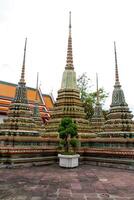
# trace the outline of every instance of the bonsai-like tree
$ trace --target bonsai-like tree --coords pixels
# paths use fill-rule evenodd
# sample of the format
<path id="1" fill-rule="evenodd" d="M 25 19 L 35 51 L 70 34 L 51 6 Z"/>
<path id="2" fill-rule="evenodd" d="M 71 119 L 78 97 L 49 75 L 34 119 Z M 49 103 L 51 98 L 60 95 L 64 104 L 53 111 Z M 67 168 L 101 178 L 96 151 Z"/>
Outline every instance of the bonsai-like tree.
<path id="1" fill-rule="evenodd" d="M 63 117 L 59 126 L 58 133 L 59 131 L 59 136 L 62 140 L 61 142 L 65 149 L 65 152 L 68 153 L 69 153 L 69 148 L 70 144 L 73 148 L 76 148 L 77 144 L 78 143 L 76 138 L 78 135 L 77 131 L 77 127 L 75 123 L 74 123 L 70 117 L 64 117 L 64 119 Z"/>

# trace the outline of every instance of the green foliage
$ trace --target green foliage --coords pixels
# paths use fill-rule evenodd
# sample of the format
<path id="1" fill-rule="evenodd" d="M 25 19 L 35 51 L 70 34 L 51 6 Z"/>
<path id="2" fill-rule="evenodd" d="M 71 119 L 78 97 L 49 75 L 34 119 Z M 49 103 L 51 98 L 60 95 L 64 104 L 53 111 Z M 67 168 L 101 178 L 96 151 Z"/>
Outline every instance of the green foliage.
<path id="1" fill-rule="evenodd" d="M 103 110 L 103 115 L 106 121 L 108 118 L 107 117 L 108 111 L 109 110 Z"/>
<path id="2" fill-rule="evenodd" d="M 99 99 L 101 104 L 104 104 L 105 101 L 108 96 L 108 93 L 103 89 L 105 88 L 100 88 L 98 92 L 99 92 Z M 93 104 L 94 106 L 96 104 L 97 96 L 97 91 L 93 92 L 92 92 L 87 95 L 87 98 L 88 96 Z"/>
<path id="3" fill-rule="evenodd" d="M 73 140 L 69 138 L 73 138 L 77 137 L 78 133 L 77 132 L 77 127 L 75 123 L 73 122 L 71 118 L 67 117 L 66 117 L 62 119 L 60 124 L 59 127 L 58 131 L 59 133 L 59 137 L 61 138 L 60 145 L 60 146 L 64 147 L 66 152 L 69 152 L 70 141 Z"/>
<path id="4" fill-rule="evenodd" d="M 84 110 L 86 114 L 86 118 L 89 119 L 93 116 L 94 110 L 93 103 L 91 97 L 89 97 L 91 96 L 87 97 L 83 103 L 84 105 Z"/>
<path id="5" fill-rule="evenodd" d="M 65 145 L 65 141 L 61 139 L 59 143 L 59 149 L 63 150 L 61 149 L 63 149 Z"/>
<path id="6" fill-rule="evenodd" d="M 73 137 L 70 141 L 70 144 L 74 152 L 75 153 L 78 146 L 79 146 L 79 142 L 78 139 L 74 138 Z"/>
<path id="7" fill-rule="evenodd" d="M 77 129 L 76 125 L 72 120 L 71 118 L 63 118 L 61 121 L 60 125 L 59 126 L 58 133 L 59 131 L 59 136 L 61 139 L 65 139 L 69 137 L 70 136 L 72 138 L 76 136 L 77 136 Z"/>
<path id="8" fill-rule="evenodd" d="M 96 90 L 95 92 L 89 92 L 89 88 L 91 88 L 90 84 L 89 86 L 89 81 L 90 79 L 88 78 L 86 73 L 84 73 L 77 79 L 77 83 L 80 90 L 80 95 L 81 101 L 82 101 L 84 105 L 84 109 L 86 114 L 87 119 L 91 119 L 94 113 L 94 107 L 96 103 L 97 98 L 97 94 Z M 108 96 L 108 93 L 103 89 L 105 88 L 100 88 L 99 91 L 99 99 L 101 104 L 104 104 L 105 101 Z"/>
<path id="9" fill-rule="evenodd" d="M 90 79 L 88 78 L 86 73 L 84 73 L 77 79 L 77 83 L 79 90 L 80 88 L 80 97 L 83 102 L 84 102 L 87 97 L 88 91 L 89 87 L 90 89 L 89 82 Z"/>
<path id="10" fill-rule="evenodd" d="M 72 151 L 68 152 L 63 152 L 63 155 L 74 155 L 76 153 L 74 152 L 70 152 Z"/>
<path id="11" fill-rule="evenodd" d="M 77 147 L 79 142 L 78 143 L 78 139 L 74 138 L 73 137 L 70 141 L 70 145 L 74 148 L 76 148 Z"/>

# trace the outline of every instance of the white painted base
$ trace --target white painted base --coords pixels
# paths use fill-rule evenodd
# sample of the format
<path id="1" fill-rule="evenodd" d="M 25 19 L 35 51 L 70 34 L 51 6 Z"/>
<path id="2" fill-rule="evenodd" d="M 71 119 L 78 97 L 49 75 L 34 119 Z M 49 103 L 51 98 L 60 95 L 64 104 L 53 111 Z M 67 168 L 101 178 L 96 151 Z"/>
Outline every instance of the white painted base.
<path id="1" fill-rule="evenodd" d="M 78 160 L 78 158 L 81 156 L 78 154 L 72 155 L 68 155 L 58 154 L 59 160 L 59 165 L 62 167 L 70 168 L 77 167 L 79 165 Z"/>

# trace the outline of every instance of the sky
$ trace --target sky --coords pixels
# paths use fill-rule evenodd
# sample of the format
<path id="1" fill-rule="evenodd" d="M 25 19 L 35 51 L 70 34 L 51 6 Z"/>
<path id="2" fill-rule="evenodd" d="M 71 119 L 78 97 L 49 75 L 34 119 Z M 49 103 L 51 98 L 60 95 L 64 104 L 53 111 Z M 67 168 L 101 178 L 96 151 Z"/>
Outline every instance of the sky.
<path id="1" fill-rule="evenodd" d="M 86 72 L 88 77 L 91 79 L 90 83 L 92 86 L 89 90 L 95 90 L 95 77 L 97 71 L 99 78 L 99 87 L 103 87 L 109 94 L 109 98 L 106 100 L 105 107 L 108 108 L 111 102 L 111 97 L 115 80 L 114 75 L 114 70 L 115 66 L 114 59 L 114 46 L 113 42 L 116 41 L 120 82 L 124 91 L 126 100 L 131 110 L 134 110 L 134 93 L 133 89 L 134 81 L 134 10 L 133 12 L 134 2 L 133 0 L 51 0 L 0 0 L 0 80 L 1 80 L 13 83 L 18 83 L 20 76 L 23 56 L 24 42 L 25 38 L 28 38 L 27 46 L 26 65 L 26 80 L 27 86 L 36 87 L 36 80 L 37 72 L 39 72 L 40 86 L 43 93 L 48 94 L 52 92 L 55 99 L 57 96 L 57 92 L 60 87 L 62 76 L 66 62 L 67 47 L 68 33 L 69 11 L 72 11 L 72 33 L 73 53 L 74 67 L 78 78 L 82 73 Z"/>

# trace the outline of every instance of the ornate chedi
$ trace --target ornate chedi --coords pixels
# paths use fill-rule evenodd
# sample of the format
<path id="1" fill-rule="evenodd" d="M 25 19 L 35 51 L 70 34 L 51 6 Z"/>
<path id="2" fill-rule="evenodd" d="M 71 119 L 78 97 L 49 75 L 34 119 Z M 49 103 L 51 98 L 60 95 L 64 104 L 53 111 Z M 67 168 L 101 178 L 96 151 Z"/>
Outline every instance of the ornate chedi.
<path id="1" fill-rule="evenodd" d="M 21 77 L 17 87 L 16 88 L 16 93 L 14 98 L 10 105 L 7 119 L 4 119 L 4 123 L 0 125 L 0 166 L 7 167 L 24 166 L 24 165 L 28 166 L 52 163 L 55 162 L 55 156 L 53 159 L 52 155 L 56 155 L 56 148 L 53 148 L 53 143 L 59 143 L 56 141 L 51 140 L 49 143 L 46 138 L 41 137 L 43 130 L 41 130 L 40 123 L 39 112 L 39 108 L 36 100 L 35 104 L 34 113 L 30 110 L 30 105 L 28 104 L 27 93 L 27 89 L 25 81 L 25 65 L 26 47 L 27 39 L 25 43 L 23 63 L 22 68 Z M 47 148 L 51 141 L 52 146 Z"/>
<path id="2" fill-rule="evenodd" d="M 17 135 L 18 136 L 21 138 L 26 137 L 32 137 L 39 136 L 39 132 L 37 131 L 37 127 L 34 120 L 32 111 L 30 109 L 27 98 L 27 91 L 25 79 L 25 66 L 26 48 L 27 40 L 26 38 L 25 43 L 24 53 L 23 62 L 21 76 L 19 83 L 18 81 L 18 85 L 16 88 L 16 93 L 14 98 L 9 108 L 8 114 L 8 118 L 6 119 L 4 119 L 4 123 L 0 124 L 0 136 L 6 136 L 6 142 L 10 140 L 12 138 L 15 142 L 15 135 L 18 139 Z"/>
<path id="3" fill-rule="evenodd" d="M 124 93 L 121 87 L 119 80 L 118 68 L 117 61 L 116 46 L 114 42 L 115 61 L 115 83 L 113 92 L 112 97 L 112 102 L 110 106 L 110 109 L 108 113 L 107 118 L 108 118 L 104 126 L 105 133 L 104 134 L 104 135 L 115 136 L 121 136 L 127 137 L 123 134 L 130 134 L 131 138 L 134 133 L 132 131 L 134 130 L 134 126 L 133 119 L 132 121 L 133 116 L 131 113 L 131 112 L 128 107 L 128 104 L 126 103 Z"/>
<path id="4" fill-rule="evenodd" d="M 81 146 L 85 148 L 85 145 L 87 149 L 85 152 L 84 157 L 85 155 L 85 160 L 90 161 L 95 164 L 97 163 L 98 165 L 122 168 L 127 168 L 132 169 L 133 168 L 134 158 L 134 137 L 133 126 L 132 115 L 125 100 L 124 94 L 120 84 L 119 81 L 118 69 L 117 62 L 116 47 L 114 45 L 115 49 L 115 77 L 116 77 L 113 94 L 112 97 L 112 102 L 108 115 L 108 119 L 104 124 L 104 128 L 103 132 L 98 132 L 96 138 L 92 138 L 81 142 Z"/>
<path id="5" fill-rule="evenodd" d="M 103 130 L 103 126 L 105 121 L 102 109 L 102 105 L 100 103 L 99 96 L 98 81 L 98 76 L 96 73 L 96 84 L 97 88 L 96 93 L 97 91 L 97 96 L 96 105 L 95 105 L 93 117 L 92 116 L 91 123 L 92 131 L 96 132 L 95 133 L 99 132 Z"/>
<path id="6" fill-rule="evenodd" d="M 82 133 L 89 133 L 90 131 L 89 123 L 88 120 L 85 119 L 86 115 L 84 112 L 84 108 L 82 103 L 80 100 L 80 94 L 79 90 L 77 86 L 76 79 L 76 74 L 74 70 L 73 61 L 72 50 L 72 46 L 71 27 L 71 13 L 70 11 L 69 24 L 69 33 L 68 42 L 67 59 L 65 69 L 63 73 L 61 85 L 61 89 L 58 92 L 58 96 L 55 103 L 54 108 L 51 114 L 51 118 L 49 121 L 47 126 L 46 127 L 46 132 L 49 133 L 57 133 L 59 124 L 62 118 L 65 117 L 70 117 L 76 122 L 78 130 L 79 135 Z"/>

